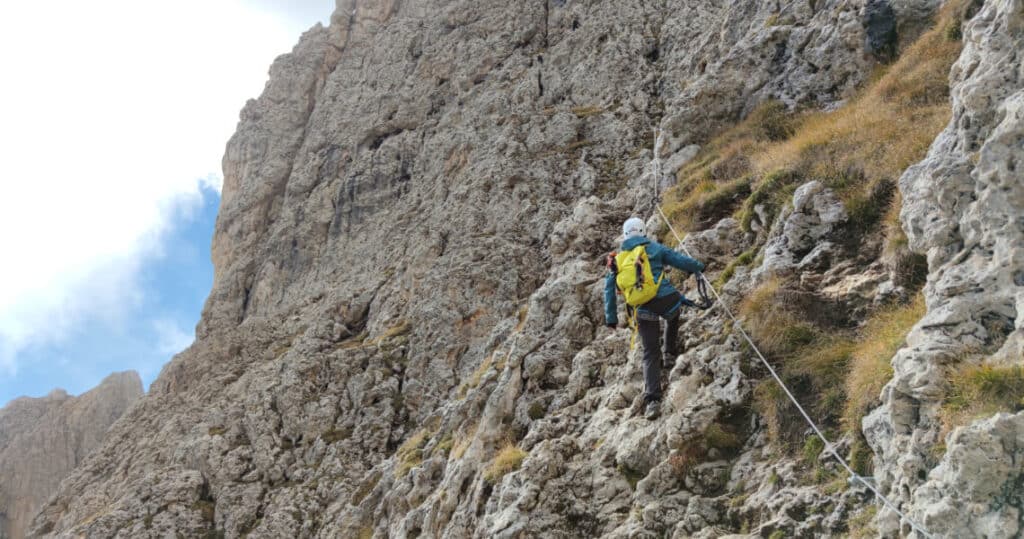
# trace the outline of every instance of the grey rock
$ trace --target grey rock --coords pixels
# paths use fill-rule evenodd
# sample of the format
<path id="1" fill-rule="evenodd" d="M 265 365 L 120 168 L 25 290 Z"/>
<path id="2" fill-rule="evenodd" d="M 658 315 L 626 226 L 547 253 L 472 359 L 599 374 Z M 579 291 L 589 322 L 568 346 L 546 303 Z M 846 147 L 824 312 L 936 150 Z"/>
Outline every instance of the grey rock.
<path id="1" fill-rule="evenodd" d="M 734 218 L 727 218 L 718 222 L 711 228 L 686 235 L 680 247 L 693 257 L 705 263 L 709 271 L 713 269 L 720 270 L 749 247 L 751 242 Z"/>
<path id="2" fill-rule="evenodd" d="M 961 471 L 971 466 L 970 455 L 982 457 L 982 449 L 953 449 L 957 443 L 973 448 L 1007 420 L 1003 419 L 968 428 L 982 437 L 979 441 L 951 434 L 946 441 L 948 452 L 937 467 L 930 451 L 940 442 L 941 425 L 936 413 L 945 394 L 946 375 L 980 350 L 984 361 L 994 365 L 1021 365 L 1021 298 L 1018 275 L 1024 265 L 1024 230 L 1019 219 L 1024 202 L 1024 186 L 1020 181 L 1021 136 L 1024 131 L 1024 82 L 1017 59 L 1024 42 L 1021 33 L 1004 31 L 1024 24 L 1019 2 L 991 0 L 963 28 L 965 47 L 951 74 L 954 117 L 933 143 L 926 159 L 907 170 L 899 180 L 904 203 L 900 218 L 913 250 L 928 256 L 929 272 L 925 293 L 928 312 L 907 338 L 907 345 L 893 358 L 894 378 L 882 392 L 882 405 L 864 419 L 864 432 L 876 455 L 875 467 L 881 489 L 912 513 L 938 523 L 977 524 L 972 533 L 953 533 L 949 536 L 980 537 L 1006 523 L 1006 515 L 995 506 L 983 513 L 950 490 L 940 495 L 923 483 L 970 481 Z M 890 511 L 881 511 L 878 521 L 880 531 L 898 529 L 900 519 Z M 988 479 L 993 486 L 1011 478 L 1013 473 Z"/>
<path id="3" fill-rule="evenodd" d="M 169 362 L 147 395 L 111 431 L 105 444 L 67 478 L 33 523 L 39 536 L 162 537 L 169 534 L 271 537 L 705 537 L 738 532 L 737 522 L 754 521 L 757 535 L 839 536 L 849 513 L 869 502 L 856 494 L 828 495 L 800 483 L 802 462 L 769 455 L 763 421 L 750 413 L 752 356 L 718 310 L 683 313 L 683 352 L 667 374 L 662 419 L 648 422 L 635 413 L 643 380 L 628 330 L 603 327 L 603 255 L 614 246 L 622 219 L 634 214 L 653 220 L 651 189 L 660 178 L 645 175 L 655 157 L 670 169 L 709 136 L 772 97 L 792 106 L 832 107 L 847 98 L 876 65 L 863 51 L 862 1 L 750 3 L 691 0 L 654 4 L 611 2 L 339 2 L 330 26 L 310 29 L 291 53 L 276 60 L 263 96 L 246 104 L 224 158 L 224 192 L 212 249 L 216 278 L 192 347 Z M 764 271 L 798 271 L 847 295 L 870 295 L 874 285 L 845 280 L 864 269 L 840 265 L 839 252 L 821 247 L 846 219 L 836 195 L 815 182 L 802 186 L 767 236 Z M 701 256 L 722 264 L 754 244 L 731 219 L 688 240 Z M 693 449 L 712 425 L 728 422 L 741 438 L 740 447 Z M 730 302 L 757 281 L 754 273 L 742 267 L 730 283 Z M 657 126 L 666 132 L 656 157 L 650 139 Z"/>
<path id="4" fill-rule="evenodd" d="M 950 536 L 1006 538 L 1017 537 L 1023 532 L 1020 521 L 1024 499 L 1024 474 L 1020 465 L 1024 452 L 1024 411 L 1013 415 L 1000 414 L 958 429 L 950 434 L 946 453 L 940 464 L 931 470 L 927 481 L 916 490 L 912 513 L 928 530 L 941 530 Z"/>
<path id="5" fill-rule="evenodd" d="M 889 61 L 895 57 L 897 50 L 898 42 L 896 14 L 889 0 L 870 0 L 865 4 L 863 19 L 866 34 L 865 41 L 865 47 L 866 51 L 882 61 Z"/>
<path id="6" fill-rule="evenodd" d="M 818 181 L 811 181 L 800 186 L 793 195 L 792 206 L 788 206 L 780 213 L 764 247 L 764 259 L 760 267 L 754 271 L 757 278 L 767 275 L 810 269 L 823 269 L 830 265 L 835 249 L 835 244 L 823 240 L 838 230 L 839 225 L 848 218 L 842 203 L 834 193 Z"/>
<path id="7" fill-rule="evenodd" d="M 24 397 L 13 400 L 0 410 L 0 516 L 0 536 L 15 539 L 25 537 L 29 523 L 50 496 L 55 493 L 60 483 L 102 443 L 110 426 L 143 394 L 142 383 L 137 373 L 130 371 L 110 375 L 95 388 L 77 397 L 68 395 L 63 389 L 56 389 L 43 398 Z"/>

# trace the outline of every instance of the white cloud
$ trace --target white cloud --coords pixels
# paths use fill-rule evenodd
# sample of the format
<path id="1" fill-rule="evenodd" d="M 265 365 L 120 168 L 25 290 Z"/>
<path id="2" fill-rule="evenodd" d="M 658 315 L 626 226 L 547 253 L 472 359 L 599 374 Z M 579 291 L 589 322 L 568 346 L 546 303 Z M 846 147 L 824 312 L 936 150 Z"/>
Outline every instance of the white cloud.
<path id="1" fill-rule="evenodd" d="M 194 340 L 194 331 L 189 331 L 180 327 L 177 322 L 171 319 L 162 318 L 153 321 L 152 324 L 157 338 L 154 350 L 163 356 L 170 356 L 180 352 L 192 344 Z"/>
<path id="2" fill-rule="evenodd" d="M 15 372 L 17 352 L 30 345 L 60 340 L 85 319 L 102 320 L 115 324 L 139 298 L 137 271 L 143 259 L 160 252 L 160 241 L 175 215 L 200 201 L 200 185 L 220 186 L 220 159 L 244 101 L 260 93 L 272 58 L 291 49 L 304 27 L 265 8 L 237 0 L 160 2 L 63 0 L 55 2 L 7 2 L 0 9 L 0 65 L 4 65 L 4 82 L 0 90 L 0 240 L 5 254 L 0 265 L 0 375 Z"/>

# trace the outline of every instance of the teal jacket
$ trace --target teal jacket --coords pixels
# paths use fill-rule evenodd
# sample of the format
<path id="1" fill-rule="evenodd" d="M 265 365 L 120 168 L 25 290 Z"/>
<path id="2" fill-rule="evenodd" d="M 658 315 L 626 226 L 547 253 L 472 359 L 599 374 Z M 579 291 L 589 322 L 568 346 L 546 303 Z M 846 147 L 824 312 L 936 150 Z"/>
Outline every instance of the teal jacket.
<path id="1" fill-rule="evenodd" d="M 621 251 L 628 251 L 642 244 L 646 245 L 646 252 L 650 261 L 653 275 L 655 282 L 659 279 L 666 265 L 692 273 L 698 273 L 703 271 L 705 267 L 703 263 L 683 255 L 659 243 L 650 240 L 642 236 L 626 239 L 621 246 Z M 604 299 L 606 324 L 617 325 L 616 274 L 610 271 L 606 277 Z M 667 277 L 661 281 L 656 297 L 664 297 L 677 291 Z M 664 314 L 670 315 L 690 301 L 680 294 L 680 301 Z M 642 312 L 647 312 L 642 305 L 639 309 Z"/>

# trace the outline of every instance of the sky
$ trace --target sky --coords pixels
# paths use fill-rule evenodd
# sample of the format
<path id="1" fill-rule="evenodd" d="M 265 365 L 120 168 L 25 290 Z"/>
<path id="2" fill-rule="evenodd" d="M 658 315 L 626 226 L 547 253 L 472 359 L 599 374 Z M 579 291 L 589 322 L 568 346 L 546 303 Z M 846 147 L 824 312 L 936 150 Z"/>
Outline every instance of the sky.
<path id="1" fill-rule="evenodd" d="M 0 406 L 17 396 L 41 396 L 58 387 L 77 395 L 95 386 L 110 372 L 137 369 L 147 387 L 171 357 L 191 344 L 201 309 L 212 283 L 210 244 L 222 182 L 220 161 L 244 103 L 262 91 L 272 59 L 291 50 L 301 33 L 318 22 L 328 23 L 334 0 L 183 0 L 168 2 L 58 0 L 45 2 L 5 2 L 0 9 L 0 65 L 4 65 L 4 82 L 0 86 L 0 283 Z"/>

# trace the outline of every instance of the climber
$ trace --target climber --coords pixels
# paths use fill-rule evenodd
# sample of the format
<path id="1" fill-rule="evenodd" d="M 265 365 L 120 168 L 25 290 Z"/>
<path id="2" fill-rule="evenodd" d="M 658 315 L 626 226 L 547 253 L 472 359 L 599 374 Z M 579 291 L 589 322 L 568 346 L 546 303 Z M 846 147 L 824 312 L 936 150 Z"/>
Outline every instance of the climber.
<path id="1" fill-rule="evenodd" d="M 627 313 L 634 317 L 644 350 L 642 360 L 644 383 L 645 418 L 652 420 L 660 416 L 662 353 L 659 317 L 665 319 L 666 325 L 663 338 L 665 347 L 664 354 L 665 359 L 673 362 L 678 354 L 678 333 L 680 309 L 684 305 L 694 304 L 679 293 L 667 278 L 663 279 L 663 272 L 666 265 L 691 273 L 700 273 L 705 268 L 704 264 L 645 237 L 645 226 L 643 220 L 632 216 L 623 223 L 623 241 L 620 255 L 609 255 L 608 264 L 610 270 L 606 278 L 604 299 L 606 326 L 615 329 L 618 325 L 616 293 L 620 286 L 617 281 L 620 269 L 625 269 L 627 264 L 635 264 L 637 276 L 641 273 L 641 263 L 625 257 L 630 253 L 636 253 L 635 249 L 641 245 L 649 263 L 649 278 L 653 277 L 653 284 L 658 284 L 655 296 L 634 308 L 629 306 L 630 299 L 627 295 Z"/>

